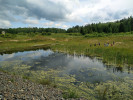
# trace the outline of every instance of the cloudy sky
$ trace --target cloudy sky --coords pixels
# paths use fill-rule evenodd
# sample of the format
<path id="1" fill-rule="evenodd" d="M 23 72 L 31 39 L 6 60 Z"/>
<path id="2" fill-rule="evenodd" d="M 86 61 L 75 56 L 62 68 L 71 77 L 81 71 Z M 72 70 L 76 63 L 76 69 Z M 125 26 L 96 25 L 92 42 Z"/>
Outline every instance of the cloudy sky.
<path id="1" fill-rule="evenodd" d="M 119 19 L 126 18 L 132 15 L 133 15 L 133 0 L 0 0 L 0 28 L 7 28 L 12 27 L 10 28 L 23 27 L 51 27 L 62 28 L 66 29 L 73 26 L 78 25 L 84 25 L 88 23 L 90 24 L 91 23 L 103 22 L 119 20 Z"/>

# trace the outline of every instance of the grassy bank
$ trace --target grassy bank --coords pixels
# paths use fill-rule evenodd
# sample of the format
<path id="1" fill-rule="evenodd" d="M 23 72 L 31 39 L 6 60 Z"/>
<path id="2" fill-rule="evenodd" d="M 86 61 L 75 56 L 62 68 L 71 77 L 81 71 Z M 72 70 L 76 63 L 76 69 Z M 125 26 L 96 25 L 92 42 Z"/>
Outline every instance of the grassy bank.
<path id="1" fill-rule="evenodd" d="M 83 54 L 89 56 L 97 56 L 102 58 L 103 60 L 103 62 L 105 62 L 109 64 L 115 64 L 120 65 L 127 64 L 131 65 L 133 64 L 132 59 L 133 61 L 133 44 L 132 46 L 133 40 L 133 35 L 113 35 L 105 37 L 95 37 L 91 38 L 87 37 L 87 38 L 83 36 L 69 36 L 69 38 L 66 34 L 66 38 L 64 35 L 63 38 L 59 37 L 57 39 L 57 36 L 53 36 L 53 38 L 55 38 L 58 45 L 56 45 L 52 46 L 52 49 L 57 50 L 64 52 L 67 52 L 71 54 L 75 53 L 76 54 Z M 104 46 L 104 44 L 106 44 L 109 43 L 109 46 Z M 114 45 L 113 43 L 114 40 Z M 97 44 L 99 44 L 100 42 L 100 45 Z M 96 43 L 96 46 L 93 45 L 95 45 Z"/>
<path id="2" fill-rule="evenodd" d="M 0 53 L 6 53 L 10 52 L 19 51 L 29 50 L 43 48 L 47 48 L 50 46 L 51 49 L 60 51 L 61 52 L 66 52 L 72 54 L 83 54 L 89 56 L 94 56 L 101 57 L 105 63 L 110 64 L 116 64 L 120 66 L 125 65 L 123 64 L 133 65 L 133 42 L 133 35 L 128 33 L 129 34 L 122 33 L 115 35 L 109 35 L 107 36 L 103 35 L 103 37 L 89 37 L 83 36 L 79 34 L 73 34 L 62 33 L 58 34 L 53 34 L 49 36 L 35 35 L 37 36 L 31 37 L 20 35 L 16 35 L 15 38 L 0 38 Z M 109 46 L 105 46 L 104 44 L 106 44 L 109 43 Z M 100 44 L 100 45 L 97 44 L 101 43 Z M 114 41 L 114 45 L 113 43 Z M 96 47 L 95 45 L 96 43 Z"/>

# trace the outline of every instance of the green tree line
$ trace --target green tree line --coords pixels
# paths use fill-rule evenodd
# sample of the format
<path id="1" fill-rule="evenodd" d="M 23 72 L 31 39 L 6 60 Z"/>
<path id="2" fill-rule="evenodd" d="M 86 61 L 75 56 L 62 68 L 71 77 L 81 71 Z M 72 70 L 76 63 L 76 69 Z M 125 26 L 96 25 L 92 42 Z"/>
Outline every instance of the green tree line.
<path id="1" fill-rule="evenodd" d="M 132 17 L 125 18 L 119 21 L 112 22 L 102 23 L 98 22 L 100 23 L 96 23 L 88 24 L 84 26 L 78 26 L 78 25 L 68 29 L 67 32 L 70 33 L 81 33 L 83 35 L 91 33 L 96 33 L 94 32 L 101 33 L 116 33 L 125 32 L 129 32 L 133 31 L 133 17 L 131 16 Z"/>
<path id="2" fill-rule="evenodd" d="M 7 33 L 15 34 L 22 33 L 43 33 L 41 34 L 48 33 L 64 33 L 67 31 L 65 29 L 55 28 L 40 28 L 34 27 L 32 28 L 16 28 L 2 29 L 1 27 L 0 32 L 0 34 L 3 30 L 4 31 Z"/>
<path id="3" fill-rule="evenodd" d="M 130 17 L 122 19 L 123 20 L 112 22 L 102 23 L 98 22 L 100 23 L 96 23 L 88 24 L 84 26 L 79 26 L 77 25 L 73 27 L 67 29 L 67 30 L 59 28 L 39 28 L 35 27 L 31 28 L 12 28 L 4 29 L 0 28 L 0 34 L 2 31 L 6 31 L 4 32 L 14 34 L 23 33 L 33 33 L 31 34 L 38 33 L 42 33 L 43 35 L 49 33 L 67 33 L 65 32 L 70 33 L 81 33 L 83 35 L 91 33 L 96 33 L 94 32 L 101 33 L 113 33 L 128 32 L 132 32 L 133 30 L 133 18 L 131 15 Z"/>

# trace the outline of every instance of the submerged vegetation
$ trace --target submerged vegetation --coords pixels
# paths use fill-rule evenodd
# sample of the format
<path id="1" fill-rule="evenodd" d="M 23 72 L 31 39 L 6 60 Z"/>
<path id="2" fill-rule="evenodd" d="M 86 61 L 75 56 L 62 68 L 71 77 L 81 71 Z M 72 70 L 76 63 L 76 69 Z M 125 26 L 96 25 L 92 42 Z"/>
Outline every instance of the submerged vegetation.
<path id="1" fill-rule="evenodd" d="M 40 83 L 41 84 L 45 85 L 49 85 L 56 84 L 56 88 L 58 88 L 64 90 L 63 97 L 66 98 L 75 98 L 82 97 L 86 98 L 90 100 L 90 99 L 97 100 L 116 100 L 126 100 L 127 98 L 132 100 L 133 98 L 132 93 L 133 95 L 133 79 L 126 78 L 112 81 L 100 82 L 91 83 L 87 82 L 77 82 L 75 76 L 65 75 L 64 77 L 60 77 L 56 75 L 61 72 L 57 70 L 49 69 L 48 71 L 40 70 L 35 71 L 33 70 L 28 70 L 33 66 L 21 65 L 21 67 L 18 60 L 18 64 L 15 66 L 11 68 L 12 67 L 6 65 L 9 64 L 9 65 L 15 62 L 9 62 L 11 63 L 4 62 L 7 64 L 3 64 L 7 66 L 5 66 L 1 67 L 5 70 L 9 70 L 7 71 L 14 73 L 14 71 L 16 75 L 25 75 L 24 78 L 25 79 L 29 79 L 36 82 L 36 81 Z M 76 83 L 78 84 L 73 84 Z M 38 81 L 39 80 L 41 81 Z"/>

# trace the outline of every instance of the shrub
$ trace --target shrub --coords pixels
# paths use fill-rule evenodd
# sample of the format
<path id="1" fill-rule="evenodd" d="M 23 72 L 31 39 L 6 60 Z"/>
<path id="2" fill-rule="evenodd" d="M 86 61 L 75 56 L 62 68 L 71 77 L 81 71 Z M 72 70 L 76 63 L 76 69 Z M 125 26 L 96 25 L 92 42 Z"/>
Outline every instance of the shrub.
<path id="1" fill-rule="evenodd" d="M 39 81 L 40 84 L 45 85 L 50 85 L 51 83 L 52 82 L 48 79 L 43 79 Z"/>
<path id="2" fill-rule="evenodd" d="M 32 32 L 31 33 L 27 33 L 28 36 L 30 37 L 34 37 L 36 34 Z"/>
<path id="3" fill-rule="evenodd" d="M 113 34 L 109 33 L 89 33 L 91 34 L 86 34 L 85 37 L 105 37 Z"/>
<path id="4" fill-rule="evenodd" d="M 49 32 L 43 32 L 42 35 L 51 35 L 51 33 Z"/>
<path id="5" fill-rule="evenodd" d="M 5 35 L 1 34 L 0 33 L 0 37 L 7 38 L 15 38 L 17 36 L 14 34 L 6 33 Z"/>
<path id="6" fill-rule="evenodd" d="M 75 36 L 81 36 L 81 33 L 68 33 L 68 35 Z"/>
<path id="7" fill-rule="evenodd" d="M 67 92 L 63 93 L 63 98 L 67 99 L 70 98 L 79 98 L 78 93 L 77 95 L 76 91 L 68 90 Z"/>
<path id="8" fill-rule="evenodd" d="M 29 76 L 23 75 L 23 77 L 22 75 L 23 79 L 25 79 L 29 80 L 30 79 Z"/>

